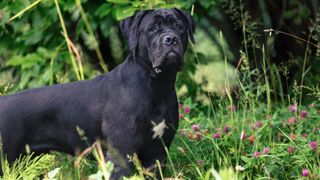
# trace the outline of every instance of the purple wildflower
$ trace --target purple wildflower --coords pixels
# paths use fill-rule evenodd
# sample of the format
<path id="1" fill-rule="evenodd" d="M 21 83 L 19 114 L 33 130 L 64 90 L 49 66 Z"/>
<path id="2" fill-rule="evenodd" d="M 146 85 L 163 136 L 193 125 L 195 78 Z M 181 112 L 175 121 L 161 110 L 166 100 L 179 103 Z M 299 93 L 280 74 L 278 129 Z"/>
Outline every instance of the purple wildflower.
<path id="1" fill-rule="evenodd" d="M 270 148 L 269 147 L 265 147 L 263 151 L 263 154 L 268 154 L 270 152 Z"/>
<path id="2" fill-rule="evenodd" d="M 184 112 L 188 114 L 188 112 L 189 114 L 191 110 L 189 106 L 186 106 L 184 110 Z"/>
<path id="3" fill-rule="evenodd" d="M 297 105 L 290 105 L 288 108 L 291 113 L 293 113 L 297 111 Z"/>
<path id="4" fill-rule="evenodd" d="M 198 160 L 198 165 L 203 166 L 203 162 L 204 164 L 203 160 Z"/>
<path id="5" fill-rule="evenodd" d="M 192 130 L 196 132 L 200 130 L 200 125 L 199 124 L 195 124 L 193 125 L 192 126 Z"/>
<path id="6" fill-rule="evenodd" d="M 194 136 L 194 139 L 197 140 L 201 140 L 202 136 L 203 135 L 199 132 L 196 132 Z"/>
<path id="7" fill-rule="evenodd" d="M 245 140 L 247 136 L 245 132 L 243 131 L 240 136 L 240 140 Z"/>
<path id="8" fill-rule="evenodd" d="M 258 157 L 262 154 L 259 152 L 254 152 L 253 156 L 254 154 L 254 157 Z"/>
<path id="9" fill-rule="evenodd" d="M 224 130 L 225 133 L 228 133 L 230 131 L 230 127 L 229 126 L 225 126 L 223 130 Z"/>
<path id="10" fill-rule="evenodd" d="M 295 140 L 296 138 L 295 134 L 290 134 L 289 138 L 290 136 L 290 139 Z"/>
<path id="11" fill-rule="evenodd" d="M 302 110 L 300 116 L 302 118 L 306 118 L 308 114 L 308 112 L 304 110 Z"/>
<path id="12" fill-rule="evenodd" d="M 255 125 L 256 128 L 260 128 L 263 124 L 264 123 L 260 120 L 256 122 Z"/>
<path id="13" fill-rule="evenodd" d="M 295 150 L 295 148 L 290 146 L 291 147 L 287 147 L 289 148 L 287 149 L 289 154 L 293 154 Z"/>
<path id="14" fill-rule="evenodd" d="M 221 134 L 219 132 L 212 135 L 214 136 L 211 136 L 215 139 L 220 139 L 221 138 Z"/>
<path id="15" fill-rule="evenodd" d="M 288 117 L 288 124 L 295 124 L 297 121 L 298 120 L 294 117 L 290 117 L 289 119 Z"/>
<path id="16" fill-rule="evenodd" d="M 311 141 L 309 144 L 310 148 L 315 151 L 316 150 L 318 145 L 317 144 L 315 141 Z"/>
<path id="17" fill-rule="evenodd" d="M 302 172 L 302 176 L 306 177 L 309 176 L 309 170 L 307 169 L 303 169 Z"/>

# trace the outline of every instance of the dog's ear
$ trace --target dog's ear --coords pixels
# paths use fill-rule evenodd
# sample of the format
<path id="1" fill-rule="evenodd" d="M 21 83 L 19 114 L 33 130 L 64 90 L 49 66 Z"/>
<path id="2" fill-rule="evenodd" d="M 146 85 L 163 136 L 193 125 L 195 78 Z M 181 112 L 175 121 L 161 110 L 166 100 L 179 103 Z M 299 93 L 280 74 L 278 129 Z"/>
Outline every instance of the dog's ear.
<path id="1" fill-rule="evenodd" d="M 195 39 L 193 34 L 194 34 L 196 27 L 195 22 L 190 14 L 185 12 L 182 10 L 175 8 L 174 9 L 184 20 L 188 25 L 187 26 L 187 31 L 191 41 L 193 42 L 191 43 L 195 43 Z"/>
<path id="2" fill-rule="evenodd" d="M 126 18 L 121 21 L 120 20 L 119 26 L 124 38 L 128 41 L 129 47 L 130 50 L 134 49 L 137 45 L 138 44 L 139 28 L 141 21 L 145 15 L 149 12 L 148 10 L 144 10 L 142 11 L 141 11 L 132 16 Z"/>

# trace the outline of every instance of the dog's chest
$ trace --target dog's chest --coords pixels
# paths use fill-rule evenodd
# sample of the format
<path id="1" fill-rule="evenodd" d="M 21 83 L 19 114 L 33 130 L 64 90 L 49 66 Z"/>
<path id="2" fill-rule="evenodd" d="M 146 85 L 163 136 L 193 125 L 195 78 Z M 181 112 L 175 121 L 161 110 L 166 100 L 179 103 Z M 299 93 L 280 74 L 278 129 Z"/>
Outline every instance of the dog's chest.
<path id="1" fill-rule="evenodd" d="M 165 119 L 164 118 L 161 122 L 157 123 L 153 121 L 151 121 L 152 127 L 152 139 L 161 139 L 165 132 L 165 131 L 168 127 Z"/>
<path id="2" fill-rule="evenodd" d="M 154 113 L 150 113 L 153 115 L 150 118 L 149 122 L 151 126 L 150 125 L 149 133 L 150 131 L 152 135 L 152 139 L 161 139 L 164 135 L 166 131 L 169 127 L 168 128 L 171 118 L 170 120 L 170 116 L 168 113 L 167 106 L 164 104 L 166 103 L 161 103 L 154 105 L 152 111 Z"/>

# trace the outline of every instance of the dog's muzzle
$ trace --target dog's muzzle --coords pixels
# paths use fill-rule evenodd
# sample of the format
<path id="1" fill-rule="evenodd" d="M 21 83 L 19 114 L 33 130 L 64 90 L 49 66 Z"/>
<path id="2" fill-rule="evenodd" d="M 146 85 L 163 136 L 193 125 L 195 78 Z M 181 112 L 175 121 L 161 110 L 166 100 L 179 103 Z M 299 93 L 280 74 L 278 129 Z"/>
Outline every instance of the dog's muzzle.
<path id="1" fill-rule="evenodd" d="M 162 57 L 153 65 L 153 69 L 156 74 L 158 74 L 162 72 L 163 70 L 163 68 L 167 68 L 171 66 L 176 66 L 180 64 L 180 56 L 178 52 L 179 52 L 179 45 L 181 45 L 181 43 L 177 36 L 175 34 L 171 33 L 166 33 L 165 35 L 164 33 L 160 39 L 161 48 L 163 48 L 162 55 L 161 54 Z"/>

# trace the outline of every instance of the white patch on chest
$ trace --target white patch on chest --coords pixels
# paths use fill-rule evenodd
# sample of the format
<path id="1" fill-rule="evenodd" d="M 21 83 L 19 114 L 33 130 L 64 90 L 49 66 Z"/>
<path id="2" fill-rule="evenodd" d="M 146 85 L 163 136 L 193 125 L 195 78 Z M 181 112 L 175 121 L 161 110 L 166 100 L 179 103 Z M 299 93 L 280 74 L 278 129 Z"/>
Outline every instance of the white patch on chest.
<path id="1" fill-rule="evenodd" d="M 152 131 L 154 132 L 153 137 L 152 135 L 153 139 L 159 138 L 157 139 L 159 139 L 163 136 L 165 129 L 165 128 L 169 128 L 166 126 L 165 119 L 163 119 L 163 121 L 158 124 L 156 124 L 152 121 L 151 121 L 153 125 Z"/>

